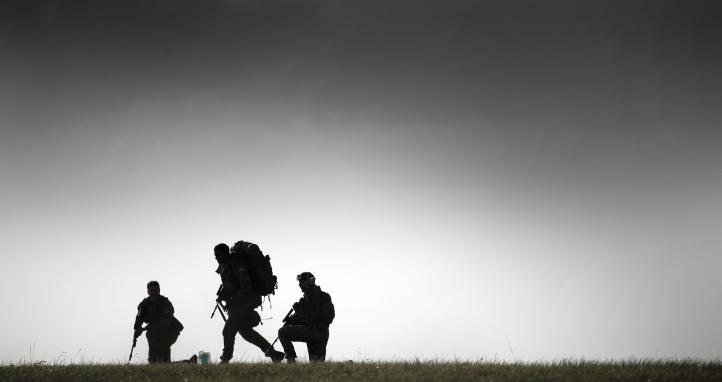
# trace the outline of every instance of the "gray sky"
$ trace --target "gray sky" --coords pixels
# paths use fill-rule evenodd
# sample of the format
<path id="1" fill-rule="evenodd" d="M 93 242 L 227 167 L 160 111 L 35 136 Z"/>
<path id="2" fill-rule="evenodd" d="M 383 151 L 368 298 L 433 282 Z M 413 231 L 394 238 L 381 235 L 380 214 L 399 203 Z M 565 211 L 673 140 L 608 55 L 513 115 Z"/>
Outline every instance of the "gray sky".
<path id="1" fill-rule="evenodd" d="M 722 264 L 721 73 L 719 12 L 694 2 L 460 1 L 157 1 L 92 1 L 12 1 L 0 6 L 0 289 L 2 296 L 0 362 L 34 359 L 77 361 L 123 361 L 129 350 L 135 309 L 150 279 L 158 280 L 186 328 L 172 352 L 175 360 L 206 349 L 216 360 L 222 347 L 221 319 L 209 320 L 218 283 L 212 249 L 217 242 L 253 241 L 272 256 L 280 287 L 259 331 L 271 342 L 288 307 L 301 296 L 293 276 L 311 270 L 338 309 L 328 349 L 330 359 L 460 359 L 549 360 L 563 358 L 690 357 L 719 358 L 722 333 L 721 268 Z M 261 352 L 237 338 L 236 360 L 258 361 Z M 148 350 L 142 339 L 135 360 L 140 363 Z"/>

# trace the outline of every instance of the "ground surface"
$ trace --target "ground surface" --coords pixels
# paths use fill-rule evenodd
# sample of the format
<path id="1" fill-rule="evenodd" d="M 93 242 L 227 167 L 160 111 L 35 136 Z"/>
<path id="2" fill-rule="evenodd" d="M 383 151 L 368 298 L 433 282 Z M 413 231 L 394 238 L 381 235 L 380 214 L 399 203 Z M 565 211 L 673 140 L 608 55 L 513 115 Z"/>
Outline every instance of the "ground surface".
<path id="1" fill-rule="evenodd" d="M 12 366 L 0 366 L 0 381 L 160 381 L 244 381 L 398 381 L 487 381 L 491 382 L 520 381 L 722 381 L 722 362 L 675 361 L 671 362 L 627 362 L 613 363 L 565 362 L 550 364 L 455 363 L 340 363 L 281 365 L 268 364 L 192 365 L 162 365 L 158 366 L 124 365 Z"/>

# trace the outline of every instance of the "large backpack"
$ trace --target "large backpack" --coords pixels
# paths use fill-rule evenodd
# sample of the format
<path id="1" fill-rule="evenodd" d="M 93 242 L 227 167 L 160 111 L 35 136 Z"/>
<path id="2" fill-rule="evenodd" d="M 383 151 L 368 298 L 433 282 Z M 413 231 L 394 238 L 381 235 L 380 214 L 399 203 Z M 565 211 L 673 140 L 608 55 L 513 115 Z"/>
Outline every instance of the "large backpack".
<path id="1" fill-rule="evenodd" d="M 274 294 L 277 287 L 277 278 L 273 273 L 270 261 L 270 256 L 263 254 L 257 245 L 249 242 L 239 241 L 232 246 L 231 251 L 231 255 L 238 256 L 246 266 L 252 283 L 253 290 L 263 296 Z"/>

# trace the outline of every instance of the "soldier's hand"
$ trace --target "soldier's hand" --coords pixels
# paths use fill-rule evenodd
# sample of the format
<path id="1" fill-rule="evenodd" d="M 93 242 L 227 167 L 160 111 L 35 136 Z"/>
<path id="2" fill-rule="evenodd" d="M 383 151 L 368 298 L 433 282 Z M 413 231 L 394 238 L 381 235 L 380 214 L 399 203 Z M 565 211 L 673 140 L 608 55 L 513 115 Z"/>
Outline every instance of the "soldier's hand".
<path id="1" fill-rule="evenodd" d="M 218 296 L 215 301 L 218 303 L 221 303 L 222 301 L 223 300 L 221 296 Z"/>
<path id="2" fill-rule="evenodd" d="M 297 311 L 299 306 L 299 302 L 297 302 L 293 304 L 292 308 Z"/>

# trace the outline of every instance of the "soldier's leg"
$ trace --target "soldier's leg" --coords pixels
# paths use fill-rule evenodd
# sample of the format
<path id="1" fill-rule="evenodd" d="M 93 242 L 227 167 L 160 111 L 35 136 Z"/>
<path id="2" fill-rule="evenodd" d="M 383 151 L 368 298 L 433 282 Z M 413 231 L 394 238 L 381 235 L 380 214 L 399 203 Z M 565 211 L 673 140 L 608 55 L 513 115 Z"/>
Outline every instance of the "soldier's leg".
<path id="1" fill-rule="evenodd" d="M 326 352 L 328 340 L 328 334 L 323 335 L 323 340 L 319 341 L 318 345 L 318 349 L 317 353 L 319 362 L 324 362 L 326 357 Z"/>
<path id="2" fill-rule="evenodd" d="M 172 333 L 168 330 L 164 334 L 163 341 L 161 345 L 161 355 L 160 353 L 161 362 L 171 362 L 171 346 L 174 341 Z"/>
<path id="3" fill-rule="evenodd" d="M 179 333 L 172 331 L 170 328 L 165 339 L 163 351 L 163 358 L 164 362 L 171 362 L 171 349 L 172 345 L 176 342 L 179 336 Z"/>
<path id="4" fill-rule="evenodd" d="M 160 347 L 159 352 L 158 359 L 159 357 L 159 362 L 171 362 L 171 346 L 170 344 L 166 342 Z"/>
<path id="5" fill-rule="evenodd" d="M 157 347 L 149 341 L 148 346 L 149 347 L 148 354 L 148 361 L 149 363 L 153 363 L 157 362 Z"/>
<path id="6" fill-rule="evenodd" d="M 256 331 L 252 328 L 240 328 L 239 332 L 243 339 L 254 345 L 260 349 L 265 353 L 272 346 L 261 334 Z"/>
<path id="7" fill-rule="evenodd" d="M 265 353 L 271 348 L 271 344 L 259 333 L 252 328 L 256 327 L 260 322 L 260 317 L 251 305 L 247 305 L 242 313 L 242 317 L 239 318 L 239 333 L 243 339 L 259 348 Z"/>
<path id="8" fill-rule="evenodd" d="M 318 335 L 305 326 L 301 325 L 289 325 L 280 328 L 278 332 L 279 340 L 280 341 L 287 359 L 295 359 L 297 356 L 292 342 L 305 342 L 319 340 Z"/>
<path id="9" fill-rule="evenodd" d="M 322 341 L 307 341 L 307 347 L 309 359 L 310 362 L 325 362 L 325 356 L 326 350 L 325 352 L 326 344 Z"/>
<path id="10" fill-rule="evenodd" d="M 244 340 L 245 340 L 259 348 L 263 352 L 265 356 L 270 358 L 274 362 L 281 362 L 284 357 L 284 353 L 276 351 L 268 341 L 259 333 L 252 328 L 256 327 L 260 322 L 260 318 L 257 312 L 249 310 L 241 321 L 241 325 L 239 332 Z"/>
<path id="11" fill-rule="evenodd" d="M 234 350 L 235 338 L 236 333 L 239 331 L 239 316 L 238 312 L 229 311 L 227 321 L 226 321 L 222 332 L 223 336 L 224 344 L 223 352 L 221 356 L 221 361 L 228 362 L 232 358 Z"/>
<path id="12" fill-rule="evenodd" d="M 154 331 L 148 330 L 146 333 L 146 337 L 148 344 L 148 363 L 154 363 L 159 361 L 159 349 L 160 349 L 158 336 Z"/>
<path id="13" fill-rule="evenodd" d="M 310 362 L 321 362 L 325 361 L 326 350 L 326 346 L 328 341 L 328 334 L 320 333 L 316 331 L 313 331 L 313 336 L 307 342 L 307 348 Z"/>
<path id="14" fill-rule="evenodd" d="M 282 347 L 287 359 L 293 359 L 297 358 L 296 352 L 294 347 L 292 343 L 292 338 L 295 338 L 294 332 L 296 325 L 286 325 L 288 326 L 281 327 L 278 332 L 278 337 Z"/>

